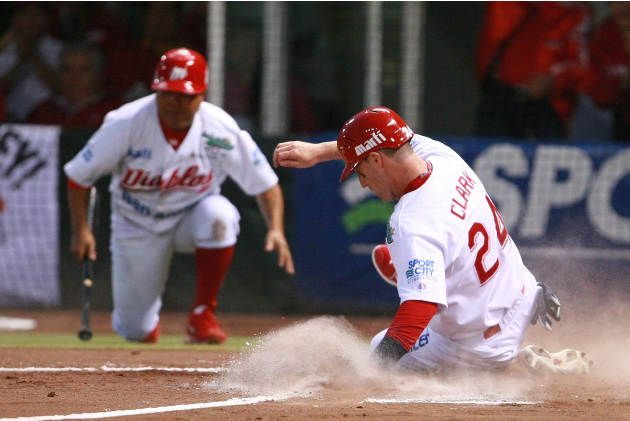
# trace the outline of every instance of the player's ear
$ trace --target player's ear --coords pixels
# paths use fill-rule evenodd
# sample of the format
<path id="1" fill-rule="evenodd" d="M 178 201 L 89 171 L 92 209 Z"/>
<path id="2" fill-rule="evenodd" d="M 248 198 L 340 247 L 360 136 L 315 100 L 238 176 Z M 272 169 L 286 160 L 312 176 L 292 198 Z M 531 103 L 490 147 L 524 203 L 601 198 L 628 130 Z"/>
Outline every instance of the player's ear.
<path id="1" fill-rule="evenodd" d="M 377 166 L 375 167 L 382 168 L 383 166 L 383 157 L 380 151 L 369 152 L 368 159 L 370 160 L 371 164 Z"/>

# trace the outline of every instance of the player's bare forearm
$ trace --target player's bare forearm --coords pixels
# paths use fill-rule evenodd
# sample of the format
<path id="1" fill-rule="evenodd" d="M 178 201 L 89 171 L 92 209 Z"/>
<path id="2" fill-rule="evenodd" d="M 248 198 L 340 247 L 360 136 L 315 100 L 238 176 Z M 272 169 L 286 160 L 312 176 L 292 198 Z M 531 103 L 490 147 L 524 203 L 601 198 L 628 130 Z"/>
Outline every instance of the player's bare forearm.
<path id="1" fill-rule="evenodd" d="M 265 241 L 265 251 L 277 250 L 278 254 L 278 262 L 279 266 L 284 268 L 287 273 L 292 274 L 295 272 L 294 265 L 289 246 L 284 231 L 284 201 L 282 191 L 278 183 L 268 190 L 256 196 L 259 207 L 268 227 L 268 232 Z"/>
<path id="2" fill-rule="evenodd" d="M 68 188 L 68 201 L 70 213 L 72 234 L 70 247 L 72 253 L 76 256 L 78 260 L 82 260 L 86 256 L 93 260 L 96 260 L 96 246 L 94 237 L 88 225 L 87 218 L 87 214 L 90 191 L 82 189 Z"/>
<path id="3" fill-rule="evenodd" d="M 306 168 L 311 167 L 319 163 L 342 158 L 336 146 L 336 141 L 331 141 L 320 143 L 312 143 L 300 141 L 279 142 L 274 151 L 273 161 L 275 167 L 281 166 L 285 167 Z"/>

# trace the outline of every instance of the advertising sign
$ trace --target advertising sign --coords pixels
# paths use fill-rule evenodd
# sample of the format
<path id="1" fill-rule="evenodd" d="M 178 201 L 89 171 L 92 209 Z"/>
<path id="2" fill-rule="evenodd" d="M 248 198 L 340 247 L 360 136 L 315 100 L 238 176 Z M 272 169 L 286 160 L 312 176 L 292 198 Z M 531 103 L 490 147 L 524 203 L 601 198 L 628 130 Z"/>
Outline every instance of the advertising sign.
<path id="1" fill-rule="evenodd" d="M 500 211 L 510 234 L 526 259 L 571 259 L 610 267 L 630 264 L 630 149 L 613 143 L 576 144 L 519 143 L 511 140 L 493 142 L 483 139 L 467 138 L 463 139 L 439 139 L 453 148 L 473 167 Z M 385 228 L 395 203 L 383 203 L 367 189 L 362 189 L 356 174 L 340 185 L 338 179 L 343 166 L 340 160 L 294 171 L 293 198 L 294 243 L 298 294 L 308 300 L 330 304 L 351 305 L 355 308 L 394 308 L 399 304 L 396 290 L 382 281 L 372 267 L 370 254 L 374 245 L 385 242 Z"/>

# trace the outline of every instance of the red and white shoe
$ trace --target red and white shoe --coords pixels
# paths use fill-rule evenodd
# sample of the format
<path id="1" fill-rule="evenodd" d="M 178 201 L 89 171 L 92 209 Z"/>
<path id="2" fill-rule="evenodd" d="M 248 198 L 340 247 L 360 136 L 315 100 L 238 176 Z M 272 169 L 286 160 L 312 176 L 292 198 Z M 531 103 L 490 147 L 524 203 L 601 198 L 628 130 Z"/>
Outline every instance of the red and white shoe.
<path id="1" fill-rule="evenodd" d="M 188 337 L 186 342 L 192 344 L 196 343 L 215 344 L 221 344 L 225 342 L 227 338 L 227 336 L 220 326 L 210 308 L 205 305 L 199 305 L 193 309 L 189 316 L 189 322 L 187 326 L 187 331 Z"/>
<path id="2" fill-rule="evenodd" d="M 393 286 L 397 286 L 397 276 L 395 268 L 388 249 L 385 244 L 381 244 L 374 247 L 372 251 L 372 261 L 375 268 L 384 281 Z"/>
<path id="3" fill-rule="evenodd" d="M 139 342 L 144 343 L 152 344 L 157 342 L 159 338 L 160 332 L 160 326 L 159 322 L 158 322 L 153 331 L 152 331 L 145 337 Z"/>

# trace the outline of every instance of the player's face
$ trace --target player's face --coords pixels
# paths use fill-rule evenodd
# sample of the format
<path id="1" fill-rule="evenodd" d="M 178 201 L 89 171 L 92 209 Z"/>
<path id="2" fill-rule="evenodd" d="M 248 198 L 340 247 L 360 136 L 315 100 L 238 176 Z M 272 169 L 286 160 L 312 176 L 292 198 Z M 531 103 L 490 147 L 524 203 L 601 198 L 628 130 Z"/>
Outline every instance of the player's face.
<path id="1" fill-rule="evenodd" d="M 391 190 L 382 166 L 377 164 L 375 158 L 369 156 L 360 162 L 355 169 L 360 181 L 362 188 L 368 188 L 378 197 L 385 202 L 390 202 L 396 199 Z"/>
<path id="2" fill-rule="evenodd" d="M 174 92 L 167 92 L 159 91 L 157 94 L 157 100 L 158 114 L 166 126 L 173 130 L 185 130 L 189 128 L 193 122 L 194 116 L 204 98 L 204 94 L 194 95 L 190 95 Z"/>

